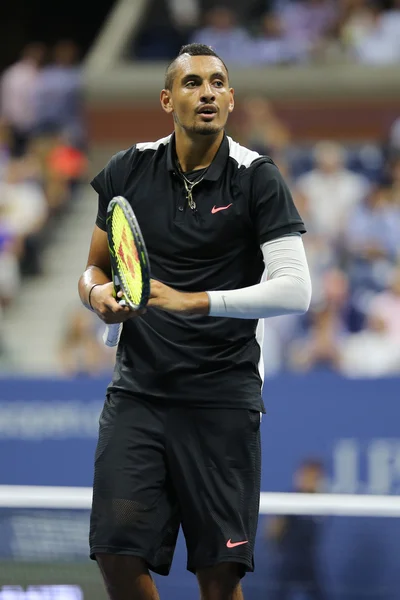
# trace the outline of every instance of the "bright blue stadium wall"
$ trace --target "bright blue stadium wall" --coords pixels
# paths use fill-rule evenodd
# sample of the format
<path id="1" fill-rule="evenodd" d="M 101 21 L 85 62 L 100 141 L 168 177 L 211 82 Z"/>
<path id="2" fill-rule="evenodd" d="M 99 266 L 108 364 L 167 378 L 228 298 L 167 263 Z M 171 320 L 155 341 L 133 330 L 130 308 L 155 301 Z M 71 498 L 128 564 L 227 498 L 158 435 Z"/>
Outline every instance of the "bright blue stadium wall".
<path id="1" fill-rule="evenodd" d="M 284 375 L 266 382 L 264 390 L 267 413 L 262 420 L 263 453 L 262 491 L 290 491 L 293 472 L 302 459 L 312 457 L 322 459 L 327 467 L 327 489 L 334 492 L 400 494 L 400 380 L 346 380 L 330 374 L 319 373 L 305 376 Z M 97 423 L 107 381 L 101 380 L 79 380 L 75 381 L 3 379 L 0 384 L 0 484 L 63 485 L 90 486 L 92 481 L 92 463 L 96 437 Z M 324 522 L 321 550 L 321 560 L 329 586 L 333 591 L 330 597 L 342 600 L 356 600 L 367 597 L 382 600 L 394 600 L 400 598 L 400 572 L 397 567 L 400 551 L 400 526 L 397 519 L 327 517 Z M 159 580 L 160 591 L 178 600 L 196 597 L 194 577 L 184 571 L 185 555 L 184 545 L 180 539 L 173 571 L 174 577 Z M 263 591 L 271 580 L 271 557 L 262 535 L 261 519 L 256 552 L 256 573 L 244 579 L 249 600 L 265 598 Z"/>

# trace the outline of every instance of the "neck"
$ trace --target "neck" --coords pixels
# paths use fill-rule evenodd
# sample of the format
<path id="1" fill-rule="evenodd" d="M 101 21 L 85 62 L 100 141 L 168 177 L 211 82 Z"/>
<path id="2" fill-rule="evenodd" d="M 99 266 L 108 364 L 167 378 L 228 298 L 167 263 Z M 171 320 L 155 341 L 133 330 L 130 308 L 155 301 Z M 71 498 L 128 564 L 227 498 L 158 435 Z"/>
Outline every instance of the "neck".
<path id="1" fill-rule="evenodd" d="M 204 136 L 196 135 L 190 138 L 186 133 L 176 128 L 175 135 L 175 140 L 176 154 L 180 165 L 183 172 L 191 171 L 208 167 L 213 160 L 221 144 L 224 134 L 223 130 L 215 135 Z"/>

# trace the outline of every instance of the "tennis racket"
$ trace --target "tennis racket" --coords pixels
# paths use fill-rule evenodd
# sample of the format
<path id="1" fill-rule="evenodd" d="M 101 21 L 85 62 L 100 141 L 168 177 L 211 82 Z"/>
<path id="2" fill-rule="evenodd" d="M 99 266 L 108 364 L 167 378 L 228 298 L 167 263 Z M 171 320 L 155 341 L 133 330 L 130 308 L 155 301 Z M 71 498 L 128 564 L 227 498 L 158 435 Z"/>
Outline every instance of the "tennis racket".
<path id="1" fill-rule="evenodd" d="M 106 222 L 112 274 L 114 286 L 114 296 L 116 297 L 119 291 L 123 291 L 123 297 L 120 302 L 121 305 L 127 306 L 133 310 L 138 310 L 146 306 L 150 293 L 150 265 L 143 237 L 138 223 L 132 208 L 126 199 L 120 195 L 112 199 L 108 205 Z M 106 345 L 112 347 L 116 346 L 119 341 L 123 324 L 108 325 L 103 335 L 103 340 Z"/>

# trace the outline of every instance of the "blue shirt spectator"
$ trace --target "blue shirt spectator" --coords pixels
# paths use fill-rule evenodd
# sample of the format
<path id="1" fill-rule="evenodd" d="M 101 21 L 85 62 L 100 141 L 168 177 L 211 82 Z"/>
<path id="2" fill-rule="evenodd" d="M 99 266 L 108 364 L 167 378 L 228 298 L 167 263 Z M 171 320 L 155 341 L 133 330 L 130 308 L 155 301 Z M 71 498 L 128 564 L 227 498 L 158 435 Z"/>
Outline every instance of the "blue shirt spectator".
<path id="1" fill-rule="evenodd" d="M 55 131 L 63 133 L 69 141 L 79 146 L 84 142 L 84 133 L 82 109 L 82 89 L 81 70 L 77 63 L 78 49 L 73 41 L 62 41 L 57 44 L 54 50 L 54 62 L 43 69 L 38 79 L 34 97 L 36 120 L 36 128 L 38 132 Z"/>
<path id="2" fill-rule="evenodd" d="M 236 65 L 248 65 L 251 59 L 250 56 L 251 45 L 252 41 L 247 31 L 243 28 L 236 25 L 236 16 L 234 12 L 227 7 L 215 7 L 208 12 L 206 16 L 207 26 L 196 31 L 192 37 L 191 42 L 209 45 L 229 64 Z"/>

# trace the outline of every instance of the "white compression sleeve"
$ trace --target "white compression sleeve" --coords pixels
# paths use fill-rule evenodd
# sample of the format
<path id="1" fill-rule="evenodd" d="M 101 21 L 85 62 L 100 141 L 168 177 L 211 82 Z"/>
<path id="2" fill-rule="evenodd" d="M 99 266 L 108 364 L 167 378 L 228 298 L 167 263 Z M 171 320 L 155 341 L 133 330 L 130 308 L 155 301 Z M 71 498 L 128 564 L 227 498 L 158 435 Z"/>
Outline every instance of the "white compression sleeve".
<path id="1" fill-rule="evenodd" d="M 264 243 L 261 248 L 268 277 L 267 281 L 242 289 L 221 291 L 207 291 L 210 303 L 210 316 L 239 318 L 244 319 L 258 319 L 290 314 L 301 314 L 307 311 L 311 300 L 311 281 L 303 243 L 300 235 L 289 235 Z"/>

